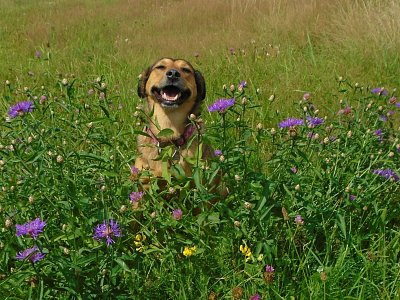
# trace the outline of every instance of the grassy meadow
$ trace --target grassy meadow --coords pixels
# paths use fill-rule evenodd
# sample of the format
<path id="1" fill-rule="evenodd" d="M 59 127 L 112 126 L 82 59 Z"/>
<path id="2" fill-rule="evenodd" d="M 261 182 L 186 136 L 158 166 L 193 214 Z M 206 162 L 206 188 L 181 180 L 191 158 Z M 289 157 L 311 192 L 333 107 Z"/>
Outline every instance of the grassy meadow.
<path id="1" fill-rule="evenodd" d="M 400 155 L 399 126 L 400 102 L 397 90 L 400 85 L 400 2 L 385 0 L 298 1 L 272 0 L 224 0 L 30 1 L 0 0 L 0 203 L 0 292 L 4 299 L 394 299 L 400 299 L 400 208 L 399 197 Z M 193 159 L 193 178 L 163 173 L 168 186 L 160 191 L 156 179 L 148 192 L 141 193 L 140 176 L 147 176 L 145 171 L 132 168 L 136 155 L 136 138 L 143 128 L 141 102 L 137 94 L 138 75 L 155 60 L 164 56 L 186 58 L 205 76 L 207 87 L 202 116 L 207 132 L 192 137 L 213 145 L 217 155 L 207 165 L 200 159 Z M 219 172 L 230 193 L 211 206 L 217 197 L 208 186 Z M 218 99 L 233 99 L 236 103 L 223 111 L 209 111 L 207 107 Z M 160 153 L 160 159 L 167 164 L 174 152 L 171 146 Z"/>

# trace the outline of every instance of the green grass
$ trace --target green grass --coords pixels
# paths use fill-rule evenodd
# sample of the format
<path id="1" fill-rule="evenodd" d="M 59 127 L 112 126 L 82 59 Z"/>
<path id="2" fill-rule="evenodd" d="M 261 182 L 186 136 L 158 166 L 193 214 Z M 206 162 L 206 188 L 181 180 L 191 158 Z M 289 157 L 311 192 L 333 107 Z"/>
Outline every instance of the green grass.
<path id="1" fill-rule="evenodd" d="M 103 1 L 17 2 L 0 0 L 2 15 L 0 22 L 0 98 L 0 163 L 0 291 L 6 299 L 204 299 L 213 293 L 220 299 L 248 299 L 257 292 L 264 299 L 399 299 L 399 183 L 394 175 L 388 180 L 373 172 L 377 169 L 389 169 L 399 175 L 399 140 L 397 95 L 399 62 L 398 49 L 399 21 L 395 18 L 400 6 L 392 1 L 342 1 L 338 3 L 301 1 L 291 4 L 280 1 L 167 1 Z M 195 164 L 193 177 L 173 179 L 160 191 L 155 180 L 136 208 L 130 203 L 129 194 L 140 189 L 140 184 L 130 172 L 136 156 L 136 136 L 142 128 L 136 107 L 140 102 L 136 92 L 137 75 L 161 55 L 188 58 L 206 77 L 208 91 L 202 113 L 208 130 L 201 138 L 223 152 L 223 158 L 217 156 L 206 169 L 201 161 Z M 110 218 L 118 222 L 122 233 L 112 245 L 93 239 L 94 228 Z M 35 241 L 28 235 L 17 236 L 16 224 L 23 224 L 39 217 L 48 223 Z M 207 185 L 220 170 L 230 194 L 213 205 L 208 203 L 215 198 Z M 226 114 L 208 113 L 205 107 L 221 97 L 236 97 L 236 103 Z M 279 129 L 277 125 L 287 117 L 300 118 L 306 125 L 310 116 L 325 118 L 323 123 L 312 128 L 305 125 Z M 36 263 L 16 259 L 16 254 L 36 244 L 45 257 Z M 34 102 L 34 111 L 9 119 L 8 112 L 11 106 L 25 99 Z M 274 277 L 264 278 L 265 265 L 274 266 Z M 388 95 L 373 93 L 372 88 L 386 86 Z M 182 209 L 182 219 L 176 221 L 171 214 L 174 209 Z M 185 247 L 196 248 L 190 257 L 184 255 Z M 242 79 L 249 83 L 243 91 L 237 88 Z M 171 149 L 162 153 L 164 160 L 172 153 Z M 303 99 L 305 93 L 311 93 L 308 100 Z"/>

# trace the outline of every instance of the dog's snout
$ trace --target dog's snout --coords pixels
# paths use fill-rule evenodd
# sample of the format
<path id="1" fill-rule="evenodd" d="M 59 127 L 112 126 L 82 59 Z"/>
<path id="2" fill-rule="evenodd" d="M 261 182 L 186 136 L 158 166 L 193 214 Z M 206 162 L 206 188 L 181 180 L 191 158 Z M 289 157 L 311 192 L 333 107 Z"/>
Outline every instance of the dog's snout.
<path id="1" fill-rule="evenodd" d="M 177 79 L 181 76 L 178 70 L 174 69 L 169 69 L 171 70 L 167 71 L 166 75 L 168 79 L 172 80 L 176 80 Z"/>

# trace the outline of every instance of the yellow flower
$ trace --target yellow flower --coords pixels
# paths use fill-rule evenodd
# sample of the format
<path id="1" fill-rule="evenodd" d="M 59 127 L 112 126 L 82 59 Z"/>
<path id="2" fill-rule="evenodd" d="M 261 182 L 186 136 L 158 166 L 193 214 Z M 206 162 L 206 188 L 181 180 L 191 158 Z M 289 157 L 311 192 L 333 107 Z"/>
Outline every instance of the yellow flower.
<path id="1" fill-rule="evenodd" d="M 138 233 L 135 237 L 134 243 L 138 252 L 143 252 L 144 250 L 144 244 L 143 244 L 146 239 L 146 236 L 143 234 Z"/>
<path id="2" fill-rule="evenodd" d="M 240 248 L 239 248 L 242 253 L 245 257 L 246 261 L 248 261 L 252 256 L 252 252 L 250 248 L 245 244 L 244 245 L 240 245 Z"/>
<path id="3" fill-rule="evenodd" d="M 197 249 L 196 246 L 192 246 L 192 247 L 185 246 L 184 250 L 183 251 L 183 255 L 186 257 L 188 257 L 194 254 L 194 252 L 195 254 Z"/>

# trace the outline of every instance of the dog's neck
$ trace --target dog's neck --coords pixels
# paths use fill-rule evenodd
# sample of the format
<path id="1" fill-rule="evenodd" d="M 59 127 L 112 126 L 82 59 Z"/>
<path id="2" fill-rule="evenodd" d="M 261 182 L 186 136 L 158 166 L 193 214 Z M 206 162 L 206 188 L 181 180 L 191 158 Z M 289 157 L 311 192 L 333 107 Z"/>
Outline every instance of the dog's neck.
<path id="1" fill-rule="evenodd" d="M 175 139 L 180 137 L 185 131 L 187 127 L 188 123 L 188 113 L 186 110 L 182 109 L 177 110 L 173 109 L 168 110 L 163 108 L 158 104 L 153 107 L 154 111 L 150 121 L 148 125 L 151 131 L 156 135 L 162 130 L 168 128 L 172 130 L 173 134 L 169 138 Z M 163 118 L 157 118 L 157 116 L 161 116 L 162 114 Z"/>

